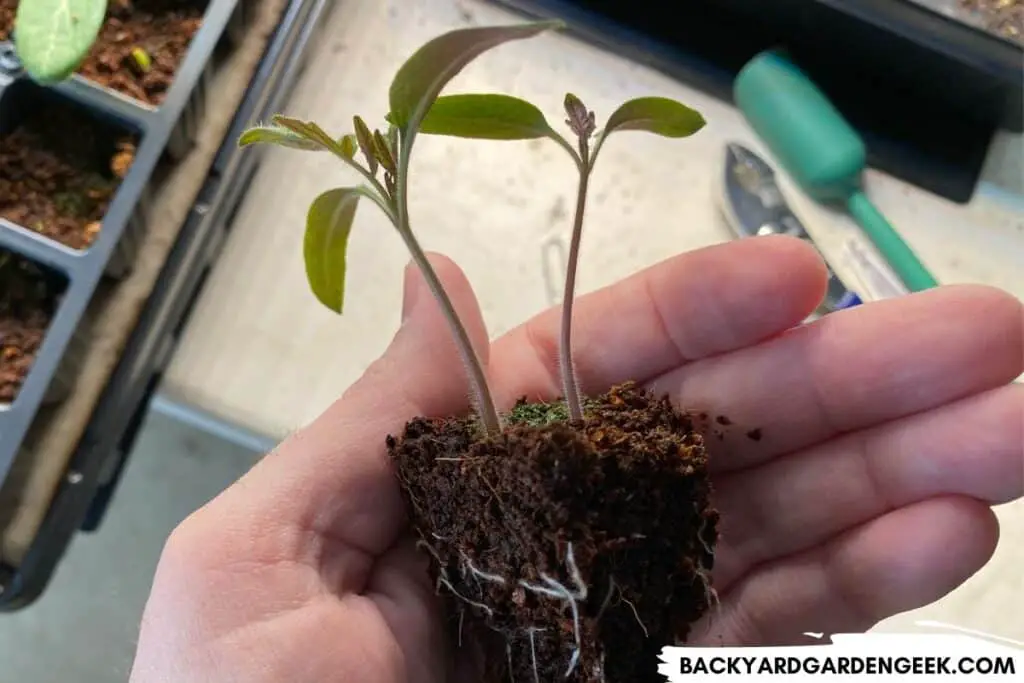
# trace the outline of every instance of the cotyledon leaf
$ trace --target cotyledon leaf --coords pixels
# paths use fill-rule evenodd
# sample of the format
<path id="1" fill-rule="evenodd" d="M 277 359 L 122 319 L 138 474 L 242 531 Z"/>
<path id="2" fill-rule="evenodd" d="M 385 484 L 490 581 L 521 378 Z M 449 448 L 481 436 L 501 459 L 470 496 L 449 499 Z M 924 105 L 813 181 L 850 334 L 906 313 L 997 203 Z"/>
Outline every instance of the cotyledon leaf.
<path id="1" fill-rule="evenodd" d="M 19 59 L 30 77 L 42 84 L 52 84 L 63 80 L 70 76 L 88 54 L 104 22 L 108 0 L 19 0 L 15 19 L 15 48 Z"/>
<path id="2" fill-rule="evenodd" d="M 318 196 L 309 207 L 303 248 L 307 279 L 314 294 L 321 303 L 333 311 L 340 314 L 343 308 L 345 289 L 347 258 L 347 246 L 359 198 L 366 195 L 368 190 L 361 187 L 331 189 Z"/>
<path id="3" fill-rule="evenodd" d="M 430 41 L 416 51 L 400 68 L 393 79 L 389 92 L 389 122 L 394 124 L 408 137 L 417 130 L 421 121 L 447 83 L 480 54 L 507 42 L 529 38 L 548 30 L 564 26 L 562 21 L 552 20 L 515 25 L 459 29 L 449 32 Z"/>
<path id="4" fill-rule="evenodd" d="M 672 99 L 660 97 L 641 97 L 626 102 L 619 106 L 609 118 L 605 128 L 604 137 L 617 130 L 627 130 L 644 131 L 671 138 L 686 137 L 695 133 L 704 127 L 706 121 L 699 112 Z"/>

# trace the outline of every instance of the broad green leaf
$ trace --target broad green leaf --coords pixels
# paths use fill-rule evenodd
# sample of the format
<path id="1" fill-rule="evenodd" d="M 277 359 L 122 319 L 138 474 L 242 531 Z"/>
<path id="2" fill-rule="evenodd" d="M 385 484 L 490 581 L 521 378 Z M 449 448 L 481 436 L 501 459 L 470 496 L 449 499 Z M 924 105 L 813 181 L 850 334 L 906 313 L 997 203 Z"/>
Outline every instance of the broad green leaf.
<path id="1" fill-rule="evenodd" d="M 52 84 L 70 77 L 88 54 L 104 22 L 108 0 L 19 0 L 15 18 L 15 40 L 18 57 L 30 77 L 42 84 Z"/>
<path id="2" fill-rule="evenodd" d="M 495 140 L 521 140 L 547 137 L 553 132 L 541 111 L 531 103 L 521 99 L 501 94 L 459 94 L 439 97 L 433 104 L 420 124 L 419 131 L 424 134 Z"/>
<path id="3" fill-rule="evenodd" d="M 421 121 L 437 97 L 450 80 L 479 55 L 503 43 L 533 37 L 544 31 L 562 27 L 564 23 L 556 20 L 507 26 L 459 29 L 433 39 L 417 50 L 403 65 L 395 75 L 389 90 L 389 122 L 395 124 L 405 135 L 417 130 Z"/>
<path id="4" fill-rule="evenodd" d="M 674 100 L 660 97 L 643 97 L 624 102 L 609 118 L 602 135 L 606 136 L 617 130 L 631 130 L 648 132 L 671 138 L 680 138 L 690 136 L 705 126 L 705 120 L 700 113 Z"/>
<path id="5" fill-rule="evenodd" d="M 243 147 L 255 144 L 274 144 L 284 147 L 309 151 L 322 151 L 323 147 L 318 143 L 309 140 L 289 130 L 276 125 L 258 126 L 245 130 L 238 140 L 238 146 Z"/>
<path id="6" fill-rule="evenodd" d="M 347 247 L 359 197 L 366 191 L 361 188 L 336 188 L 322 193 L 312 203 L 308 211 L 303 251 L 307 278 L 313 292 L 319 301 L 333 311 L 340 314 L 343 308 L 346 275 Z"/>

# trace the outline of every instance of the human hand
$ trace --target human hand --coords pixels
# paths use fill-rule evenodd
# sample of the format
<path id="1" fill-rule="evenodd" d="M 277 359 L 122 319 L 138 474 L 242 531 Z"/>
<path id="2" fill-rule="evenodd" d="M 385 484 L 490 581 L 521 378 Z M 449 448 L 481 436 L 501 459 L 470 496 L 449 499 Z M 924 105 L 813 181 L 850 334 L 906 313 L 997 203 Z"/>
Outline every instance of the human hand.
<path id="1" fill-rule="evenodd" d="M 1024 496 L 1024 386 L 1008 384 L 1024 370 L 1024 306 L 1003 292 L 979 286 L 949 287 L 851 309 L 794 329 L 820 302 L 826 273 L 814 250 L 789 237 L 750 238 L 678 256 L 576 302 L 574 352 L 583 389 L 590 394 L 631 378 L 672 396 L 681 406 L 727 415 L 740 427 L 739 437 L 709 442 L 722 529 L 713 578 L 722 606 L 695 630 L 694 643 L 741 645 L 796 643 L 804 632 L 861 632 L 890 615 L 935 601 L 960 584 L 990 559 L 999 531 L 990 506 Z M 238 482 L 186 520 L 166 544 L 144 618 L 132 682 L 446 683 L 478 680 L 473 652 L 445 641 L 426 561 L 406 534 L 404 506 L 386 458 L 384 439 L 415 415 L 449 415 L 467 409 L 466 383 L 448 329 L 417 271 L 407 270 L 402 326 L 385 354 L 321 417 L 283 443 Z M 452 262 L 432 258 L 488 369 L 496 401 L 506 409 L 521 395 L 551 399 L 560 394 L 557 361 L 558 311 L 548 311 L 489 345 L 480 313 L 468 282 Z M 755 426 L 763 435 L 756 443 L 742 434 Z"/>

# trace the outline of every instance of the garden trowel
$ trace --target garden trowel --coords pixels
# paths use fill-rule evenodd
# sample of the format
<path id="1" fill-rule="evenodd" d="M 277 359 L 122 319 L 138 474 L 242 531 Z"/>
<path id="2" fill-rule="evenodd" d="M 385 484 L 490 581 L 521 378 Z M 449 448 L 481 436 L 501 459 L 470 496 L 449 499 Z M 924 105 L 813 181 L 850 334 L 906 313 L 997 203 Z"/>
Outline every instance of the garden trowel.
<path id="1" fill-rule="evenodd" d="M 726 148 L 722 197 L 722 210 L 735 235 L 739 238 L 773 234 L 785 234 L 804 240 L 817 248 L 813 240 L 802 224 L 789 207 L 776 181 L 774 171 L 768 163 L 749 149 L 737 143 L 728 143 Z M 861 298 L 849 289 L 829 266 L 827 293 L 817 312 L 821 315 L 860 304 Z"/>

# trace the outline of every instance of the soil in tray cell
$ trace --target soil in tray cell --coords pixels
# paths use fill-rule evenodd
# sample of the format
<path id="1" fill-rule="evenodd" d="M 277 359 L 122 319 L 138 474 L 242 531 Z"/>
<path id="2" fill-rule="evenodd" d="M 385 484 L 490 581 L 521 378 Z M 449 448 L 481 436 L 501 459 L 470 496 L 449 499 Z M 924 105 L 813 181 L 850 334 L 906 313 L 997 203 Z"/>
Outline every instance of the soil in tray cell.
<path id="1" fill-rule="evenodd" d="M 162 102 L 187 51 L 201 24 L 209 0 L 109 0 L 107 18 L 94 47 L 77 73 L 98 84 L 150 105 L 158 105 Z M 0 0 L 0 40 L 7 37 L 13 28 L 17 0 Z"/>
<path id="2" fill-rule="evenodd" d="M 56 275 L 9 251 L 0 248 L 0 405 L 13 403 L 31 368 L 66 284 Z"/>
<path id="3" fill-rule="evenodd" d="M 136 147 L 136 136 L 118 131 L 83 113 L 78 107 L 34 97 L 33 103 L 24 106 L 18 122 L 8 130 L 0 129 L 0 217 L 75 249 L 86 249 L 98 235 L 102 220 L 121 180 L 133 161 Z"/>

